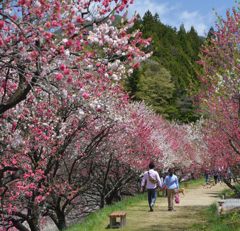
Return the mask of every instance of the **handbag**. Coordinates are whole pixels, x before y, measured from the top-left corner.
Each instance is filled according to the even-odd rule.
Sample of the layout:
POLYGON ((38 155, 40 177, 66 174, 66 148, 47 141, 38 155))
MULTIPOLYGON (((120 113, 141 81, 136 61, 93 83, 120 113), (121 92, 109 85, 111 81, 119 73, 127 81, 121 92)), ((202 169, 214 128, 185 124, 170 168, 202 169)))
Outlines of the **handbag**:
POLYGON ((148 177, 149 181, 153 184, 156 184, 157 182, 157 180, 150 176, 150 173, 148 171, 148 177))
POLYGON ((180 203, 180 198, 179 193, 176 193, 175 196, 175 203, 178 204, 180 203))

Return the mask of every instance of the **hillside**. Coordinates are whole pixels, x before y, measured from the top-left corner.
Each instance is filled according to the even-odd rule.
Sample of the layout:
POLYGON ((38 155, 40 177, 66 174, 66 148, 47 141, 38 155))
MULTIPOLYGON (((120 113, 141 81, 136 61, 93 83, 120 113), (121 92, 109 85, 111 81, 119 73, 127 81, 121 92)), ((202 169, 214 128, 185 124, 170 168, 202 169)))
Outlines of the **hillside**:
POLYGON ((179 30, 163 24, 160 20, 158 14, 152 15, 150 11, 147 11, 144 16, 135 23, 134 29, 140 29, 145 38, 152 37, 152 45, 149 50, 154 51, 150 61, 148 61, 142 66, 140 70, 134 72, 132 76, 126 81, 125 86, 134 100, 143 100, 153 108, 158 113, 171 120, 176 120, 182 122, 188 122, 195 121, 198 117, 196 110, 196 106, 193 105, 193 100, 190 93, 198 89, 197 73, 199 72, 199 67, 197 64, 199 50, 204 41, 197 33, 193 26, 190 31, 186 31, 183 24, 179 30))

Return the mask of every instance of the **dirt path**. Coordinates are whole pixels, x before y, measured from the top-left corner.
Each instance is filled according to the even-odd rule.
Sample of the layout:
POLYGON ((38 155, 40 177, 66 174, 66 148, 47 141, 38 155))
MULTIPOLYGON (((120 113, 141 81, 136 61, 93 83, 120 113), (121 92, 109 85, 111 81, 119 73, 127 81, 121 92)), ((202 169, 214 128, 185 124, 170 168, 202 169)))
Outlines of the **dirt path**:
MULTIPOLYGON (((194 224, 204 222, 203 218, 199 217, 199 212, 204 206, 208 206, 215 202, 219 199, 218 194, 220 192, 226 187, 219 184, 208 189, 201 187, 191 189, 187 189, 184 196, 180 196, 181 201, 179 205, 176 206, 176 211, 172 212, 167 211, 167 198, 158 198, 154 211, 155 212, 148 212, 147 200, 139 203, 132 207, 130 207, 126 210, 127 214, 127 223, 126 227, 120 230, 127 231, 187 231, 194 224)), ((106 220, 99 227, 98 231, 109 230, 113 229, 105 229, 110 221, 106 220)))

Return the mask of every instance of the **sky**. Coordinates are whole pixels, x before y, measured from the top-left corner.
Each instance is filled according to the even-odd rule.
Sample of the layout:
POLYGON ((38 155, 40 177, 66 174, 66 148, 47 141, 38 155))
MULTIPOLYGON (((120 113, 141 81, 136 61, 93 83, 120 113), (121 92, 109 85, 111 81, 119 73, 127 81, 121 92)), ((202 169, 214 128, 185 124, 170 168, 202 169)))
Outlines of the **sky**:
POLYGON ((160 21, 165 24, 169 25, 178 29, 181 24, 184 24, 185 28, 188 31, 193 25, 200 36, 206 36, 211 26, 215 27, 214 26, 217 18, 216 13, 221 16, 224 17, 227 9, 230 9, 237 4, 235 4, 235 0, 134 0, 134 4, 129 8, 129 13, 133 14, 136 10, 142 17, 146 11, 150 10, 153 14, 158 13, 160 17, 160 21))

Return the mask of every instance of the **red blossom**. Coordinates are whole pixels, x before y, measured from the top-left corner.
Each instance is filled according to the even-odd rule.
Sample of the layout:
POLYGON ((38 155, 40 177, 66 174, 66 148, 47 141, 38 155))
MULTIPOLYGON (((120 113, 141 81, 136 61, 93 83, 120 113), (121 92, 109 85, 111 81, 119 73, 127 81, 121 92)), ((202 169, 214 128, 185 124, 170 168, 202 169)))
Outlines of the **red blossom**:
POLYGON ((60 73, 59 73, 55 74, 55 76, 56 80, 60 81, 61 79, 62 81, 63 75, 60 73))

